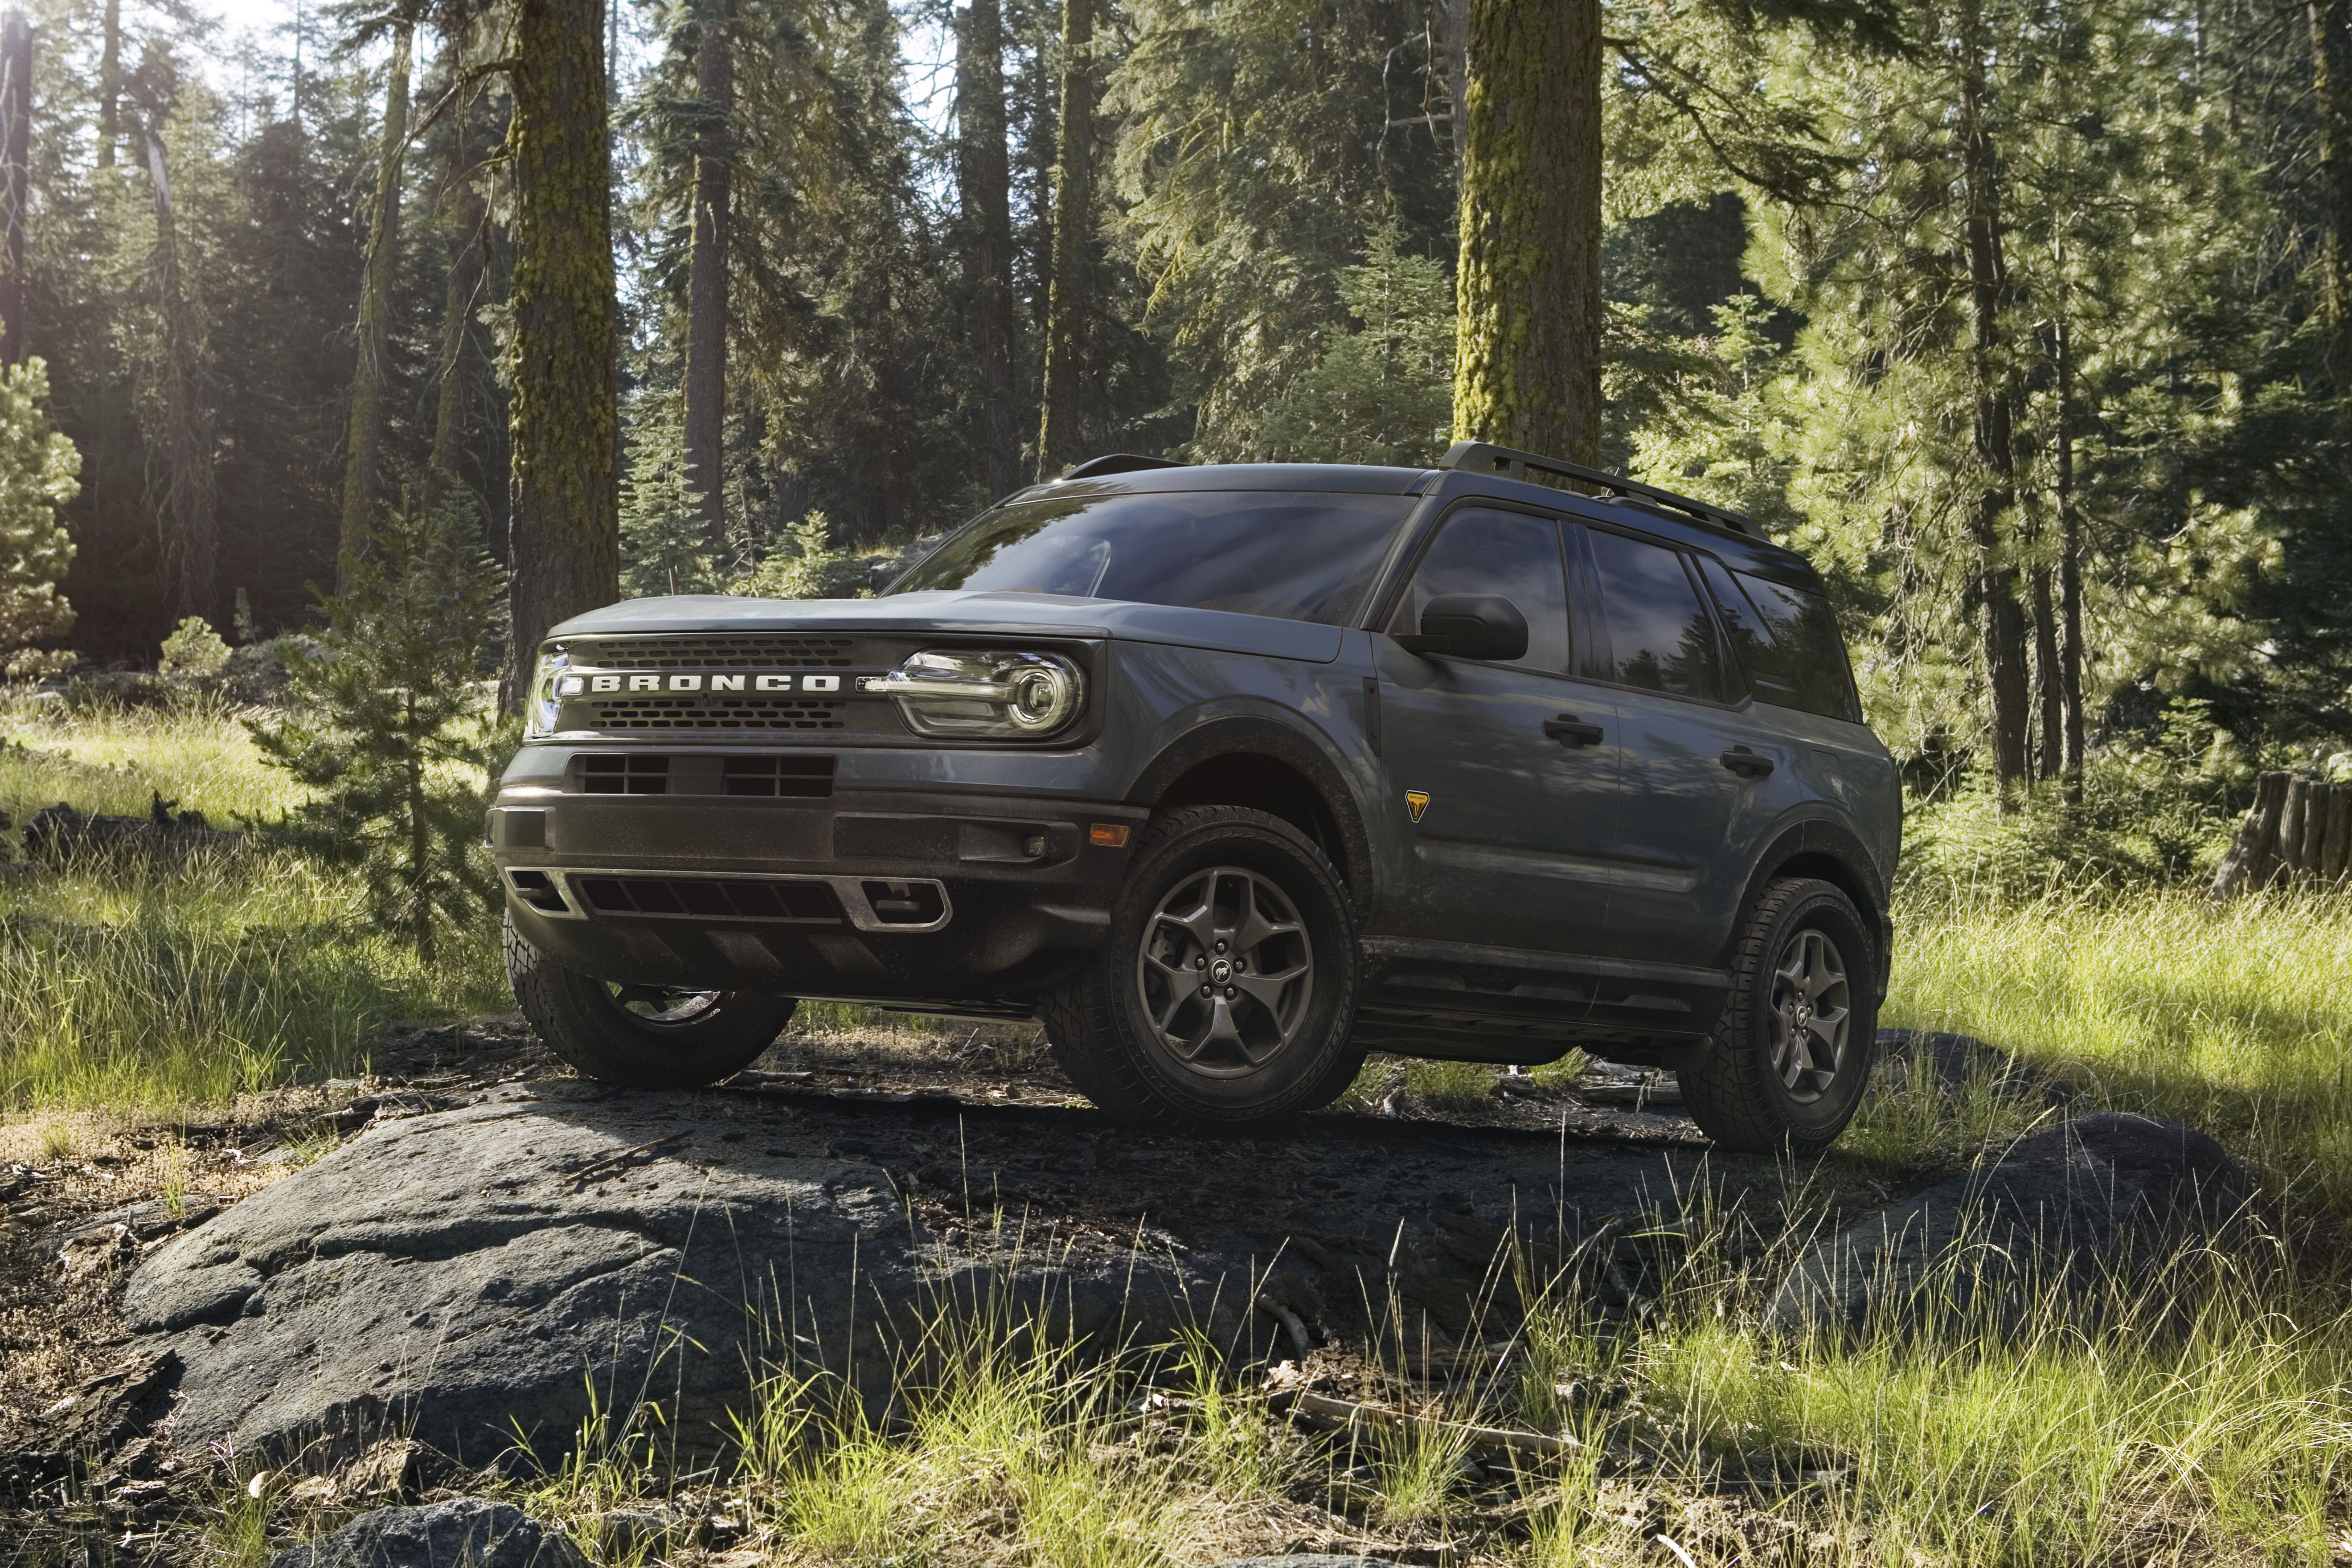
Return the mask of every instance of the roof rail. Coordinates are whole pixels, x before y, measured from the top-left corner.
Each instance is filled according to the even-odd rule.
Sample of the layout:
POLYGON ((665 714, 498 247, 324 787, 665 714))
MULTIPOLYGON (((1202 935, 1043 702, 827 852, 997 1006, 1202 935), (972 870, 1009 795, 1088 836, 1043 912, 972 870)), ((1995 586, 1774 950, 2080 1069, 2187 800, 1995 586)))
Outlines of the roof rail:
POLYGON ((1702 521, 1759 539, 1766 537, 1760 526, 1744 514, 1570 461, 1475 441, 1456 441, 1438 461, 1437 468, 1495 474, 1525 480, 1538 472, 1602 488, 1622 496, 1683 511, 1702 521))
POLYGON ((1059 477, 1063 479, 1080 479, 1142 470, 1188 466, 1176 460, 1162 458, 1124 453, 1115 453, 1100 456, 1075 466, 1059 477))

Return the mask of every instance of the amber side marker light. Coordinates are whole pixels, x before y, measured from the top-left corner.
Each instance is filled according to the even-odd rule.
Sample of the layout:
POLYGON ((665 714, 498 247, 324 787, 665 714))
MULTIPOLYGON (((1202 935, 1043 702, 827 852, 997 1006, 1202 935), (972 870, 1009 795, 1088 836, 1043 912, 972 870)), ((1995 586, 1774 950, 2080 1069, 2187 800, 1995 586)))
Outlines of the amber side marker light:
POLYGON ((1128 826, 1101 824, 1092 824, 1089 828, 1089 841, 1094 847, 1122 847, 1127 844, 1130 830, 1128 826))

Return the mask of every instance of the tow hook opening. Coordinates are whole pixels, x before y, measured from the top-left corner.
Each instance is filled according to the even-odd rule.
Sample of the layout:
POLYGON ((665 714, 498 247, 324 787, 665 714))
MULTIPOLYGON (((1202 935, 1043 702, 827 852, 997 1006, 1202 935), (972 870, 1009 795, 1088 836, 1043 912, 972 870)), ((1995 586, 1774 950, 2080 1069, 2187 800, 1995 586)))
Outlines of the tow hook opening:
POLYGON ((533 908, 545 912, 561 913, 568 912, 563 896, 551 879, 543 872, 525 869, 515 869, 509 872, 509 884, 519 898, 533 908))
POLYGON ((889 925, 929 925, 938 922, 945 913, 941 890, 935 883, 871 880, 862 883, 863 890, 877 921, 889 925))

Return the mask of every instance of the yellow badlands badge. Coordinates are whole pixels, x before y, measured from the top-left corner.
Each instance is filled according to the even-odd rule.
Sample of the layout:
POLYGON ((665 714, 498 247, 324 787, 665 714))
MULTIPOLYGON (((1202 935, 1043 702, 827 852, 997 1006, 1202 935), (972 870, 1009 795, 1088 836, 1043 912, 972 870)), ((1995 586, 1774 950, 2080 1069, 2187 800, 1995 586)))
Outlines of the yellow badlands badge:
POLYGON ((1421 820, 1431 798, 1428 793, 1420 791, 1407 791, 1405 796, 1412 822, 1416 824, 1421 820))

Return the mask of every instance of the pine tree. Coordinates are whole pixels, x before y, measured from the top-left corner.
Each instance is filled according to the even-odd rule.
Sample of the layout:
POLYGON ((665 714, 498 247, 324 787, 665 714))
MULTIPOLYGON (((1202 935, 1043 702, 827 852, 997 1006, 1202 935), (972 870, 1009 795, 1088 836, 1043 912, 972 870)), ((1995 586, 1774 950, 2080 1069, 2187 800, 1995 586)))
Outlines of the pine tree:
POLYGON ((1450 422, 1455 331, 1453 288, 1442 266, 1433 258, 1402 254, 1401 227, 1391 222, 1371 232, 1363 266, 1342 269, 1338 283, 1342 300, 1360 329, 1335 341, 1321 363, 1298 380, 1291 395, 1265 419, 1263 434, 1266 458, 1280 461, 1356 462, 1420 466, 1432 462, 1444 449, 1450 422))
MULTIPOLYGON (((33 642, 60 637, 72 626, 75 614, 56 588, 76 552, 58 514, 58 508, 79 493, 79 456, 69 440, 49 426, 45 405, 48 394, 46 363, 37 357, 0 372, 0 656, 12 653, 33 642)), ((31 673, 33 666, 11 661, 10 674, 31 673)))
POLYGON ((247 726, 267 761, 287 771, 312 798, 268 829, 269 836, 326 862, 360 869, 370 923, 407 941, 424 963, 435 963, 444 930, 473 927, 497 902, 496 875, 480 843, 480 826, 496 768, 509 742, 479 679, 497 626, 501 582, 475 541, 475 524, 458 507, 394 511, 371 537, 369 555, 349 563, 347 591, 323 602, 329 624, 321 649, 291 658, 293 718, 247 726))
MULTIPOLYGON (((410 58, 415 28, 405 25, 395 30, 387 75, 375 189, 371 202, 364 283, 357 312, 357 353, 352 384, 338 560, 346 563, 360 557, 373 505, 382 446, 388 347, 392 330, 392 281, 400 251, 401 196, 404 160, 409 132, 410 58)), ((349 587, 339 574, 339 587, 349 587)))
POLYGON ((639 402, 656 405, 656 415, 636 424, 631 466, 621 501, 622 591, 626 597, 715 592, 715 580, 701 499, 690 482, 691 461, 675 395, 649 395, 639 402))

